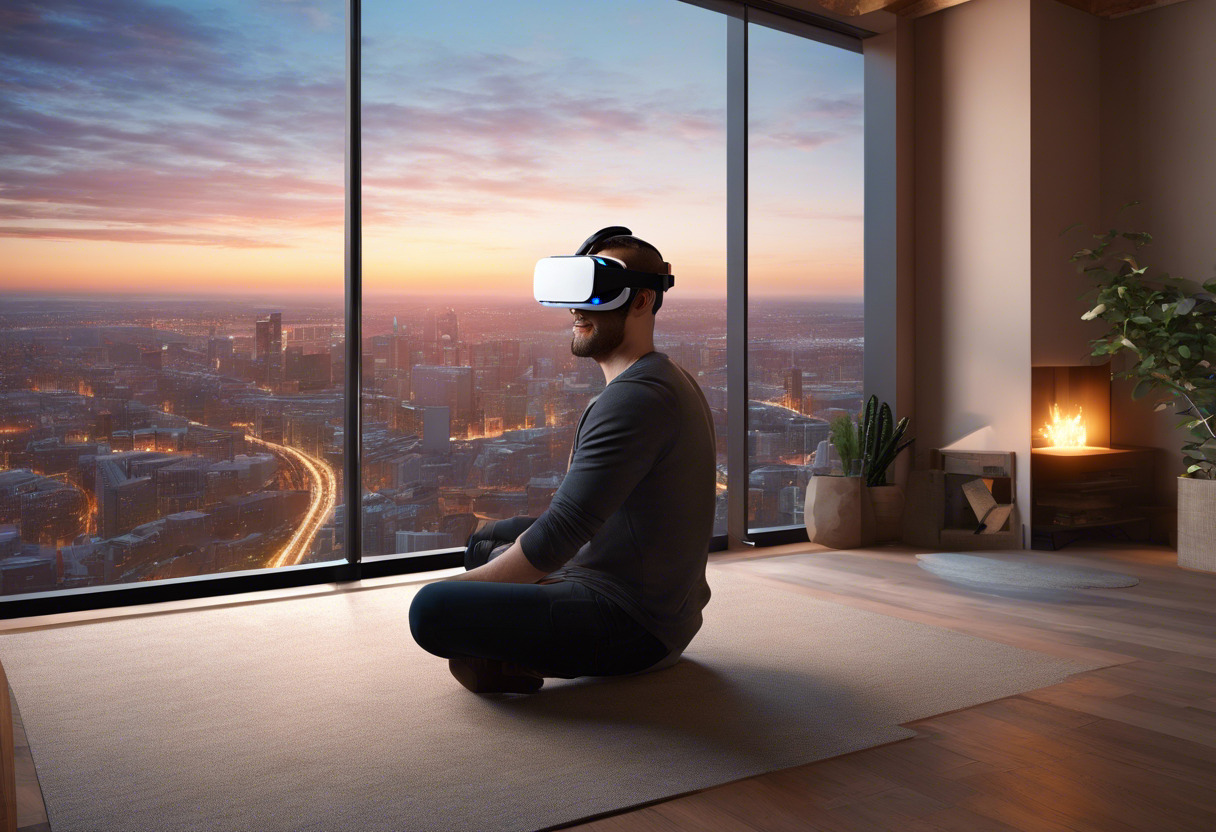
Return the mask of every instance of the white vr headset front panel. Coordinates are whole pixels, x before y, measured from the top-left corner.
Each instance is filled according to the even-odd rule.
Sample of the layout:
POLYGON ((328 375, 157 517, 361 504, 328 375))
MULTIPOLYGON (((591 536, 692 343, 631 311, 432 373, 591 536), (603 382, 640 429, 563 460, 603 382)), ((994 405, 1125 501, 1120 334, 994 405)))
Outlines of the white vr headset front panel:
POLYGON ((594 258, 614 261, 624 268, 625 264, 618 259, 594 255, 568 255, 543 258, 537 262, 534 272, 534 298, 544 306, 601 311, 616 309, 628 302, 633 293, 628 289, 617 290, 612 297, 596 297, 594 282, 596 265, 594 258))

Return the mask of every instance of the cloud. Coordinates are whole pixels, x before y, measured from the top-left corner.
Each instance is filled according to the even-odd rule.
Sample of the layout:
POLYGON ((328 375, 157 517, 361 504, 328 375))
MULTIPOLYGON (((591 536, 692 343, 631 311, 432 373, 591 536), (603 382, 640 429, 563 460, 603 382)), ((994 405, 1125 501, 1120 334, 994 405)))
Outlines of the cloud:
POLYGON ((133 228, 36 228, 0 226, 0 238, 6 237, 68 241, 75 240, 114 242, 198 245, 232 248, 285 248, 285 245, 236 235, 223 235, 199 233, 163 231, 133 228))
POLYGON ((308 22, 311 27, 321 30, 334 27, 341 21, 337 20, 330 9, 324 8, 324 4, 308 0, 271 0, 271 5, 286 9, 291 13, 298 15, 308 22))
POLYGON ((858 121, 863 117, 864 109, 864 100, 861 92, 856 92, 837 96, 821 95, 808 96, 805 100, 805 112, 819 116, 823 116, 848 121, 858 121))
POLYGON ((106 79, 128 77, 145 72, 143 83, 163 88, 182 74, 198 79, 216 81, 231 77, 227 62, 215 61, 230 34, 179 8, 137 0, 107 0, 102 4, 86 0, 8 0, 0 29, 0 51, 5 55, 6 64, 24 75, 23 80, 47 87, 82 76, 106 79))
POLYGON ((440 137, 448 143, 490 141, 499 147, 512 148, 553 144, 565 140, 592 138, 598 141, 614 143, 646 131, 650 124, 650 115, 619 103, 590 96, 578 96, 556 90, 547 90, 542 93, 534 92, 523 98, 508 98, 492 103, 478 101, 452 102, 440 90, 426 103, 403 103, 380 101, 365 101, 363 112, 365 140, 372 144, 386 143, 386 150, 407 150, 417 135, 430 142, 440 137))
POLYGON ((344 202, 342 182, 325 182, 288 173, 263 173, 235 167, 203 170, 176 168, 94 171, 77 169, 51 173, 9 171, 0 187, 0 214, 10 219, 121 221, 144 225, 179 224, 274 228, 288 226, 320 227, 342 223, 344 202))
POLYGON ((752 206, 753 213, 765 220, 776 218, 790 218, 803 222, 837 222, 851 224, 860 224, 864 222, 864 215, 860 212, 855 212, 817 209, 808 206, 808 200, 794 201, 778 198, 776 199, 762 199, 752 206))
POLYGON ((380 192, 364 202, 386 206, 378 222, 395 223, 420 212, 461 216, 508 211, 552 211, 555 204, 593 205, 616 209, 646 205, 660 189, 668 199, 702 189, 701 162, 725 151, 725 106, 706 106, 707 91, 699 79, 681 87, 642 82, 583 53, 573 60, 546 54, 541 60, 481 52, 460 54, 433 43, 387 46, 373 41, 364 50, 364 184, 380 192))
POLYGON ((19 223, 6 229, 5 236, 186 243, 244 248, 281 246, 281 233, 309 228, 342 226, 345 92, 342 32, 335 32, 329 65, 308 55, 276 53, 276 44, 255 44, 218 10, 203 16, 144 0, 108 0, 103 4, 65 0, 16 0, 0 20, 0 45, 7 57, 0 75, 0 217, 19 223), (39 223, 84 223, 73 230, 35 226, 39 223), (257 45, 257 62, 247 57, 257 45))
MULTIPOLYGON (((0 45, 7 59, 0 71, 0 219, 7 221, 6 236, 164 242, 274 247, 301 230, 342 227, 345 111, 344 38, 337 1, 274 0, 196 12, 143 0, 10 0, 0 14, 0 45), (282 27, 257 20, 295 20, 300 33, 265 38, 282 27)), ((725 109, 706 105, 700 78, 681 87, 639 83, 626 71, 579 54, 526 58, 499 52, 462 52, 432 42, 414 50, 378 49, 372 32, 365 51, 364 110, 365 224, 383 227, 422 215, 454 216, 547 210, 555 203, 577 202, 615 208, 643 205, 657 189, 670 196, 685 187, 678 163, 719 150, 724 141, 725 109), (678 160, 664 168, 650 158, 678 160)))
POLYGON ((749 121, 749 145, 765 149, 781 147, 804 151, 811 151, 832 143, 844 140, 859 140, 863 130, 863 99, 861 93, 849 93, 841 95, 815 94, 802 98, 798 106, 784 107, 763 115, 753 114, 749 121))
MULTIPOLYGON (((571 187, 550 177, 539 175, 506 178, 495 176, 457 175, 437 175, 423 172, 408 175, 364 178, 365 189, 388 191, 439 192, 439 199, 445 193, 476 197, 487 196, 517 200, 533 200, 557 202, 568 201, 571 196, 571 187)), ((613 207, 631 207, 651 197, 648 193, 637 191, 594 191, 580 196, 580 202, 613 207)), ((418 203, 425 206, 433 203, 418 203)))
POLYGON ((749 147, 755 148, 770 147, 788 147, 800 150, 813 150, 840 139, 841 135, 837 132, 825 130, 792 130, 773 132, 762 130, 754 130, 749 137, 749 147))

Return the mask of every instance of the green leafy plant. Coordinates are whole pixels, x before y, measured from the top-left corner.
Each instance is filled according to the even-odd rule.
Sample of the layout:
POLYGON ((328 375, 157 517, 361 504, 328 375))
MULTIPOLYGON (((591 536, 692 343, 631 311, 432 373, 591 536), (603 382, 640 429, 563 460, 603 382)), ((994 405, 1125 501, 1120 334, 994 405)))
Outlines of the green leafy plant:
POLYGON ((829 429, 830 441, 835 447, 841 459, 843 468, 847 476, 852 470, 852 462, 861 457, 860 440, 856 422, 851 415, 842 415, 835 418, 830 424, 829 429))
POLYGON ((1073 254, 1070 261, 1078 263, 1078 271, 1096 283, 1090 310, 1081 316, 1085 321, 1100 318, 1110 325, 1106 333, 1091 342, 1092 356, 1126 356, 1130 363, 1117 376, 1136 381, 1132 398, 1139 399, 1151 393, 1168 394, 1155 405, 1158 412, 1172 405, 1184 420, 1178 425, 1190 431, 1194 439, 1181 446, 1188 465, 1186 476, 1210 479, 1216 478, 1216 339, 1216 279, 1202 284, 1164 274, 1149 277, 1136 252, 1153 242, 1150 233, 1109 230, 1092 236, 1098 242, 1073 254))
POLYGON ((872 395, 868 400, 864 411, 861 432, 862 473, 868 487, 887 485, 886 472, 890 465, 902 450, 912 443, 913 439, 900 444, 910 422, 906 416, 895 424, 892 410, 886 402, 880 404, 876 396, 872 395))

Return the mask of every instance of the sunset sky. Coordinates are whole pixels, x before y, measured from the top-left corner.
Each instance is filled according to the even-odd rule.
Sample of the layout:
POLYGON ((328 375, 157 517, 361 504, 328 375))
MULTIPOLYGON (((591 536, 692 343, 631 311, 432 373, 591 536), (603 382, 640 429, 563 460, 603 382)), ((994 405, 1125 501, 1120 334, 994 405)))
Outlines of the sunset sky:
MULTIPOLYGON (((24 291, 243 293, 343 291, 344 3, 324 0, 6 0, 0 27, 0 288, 24 291)), ((364 0, 364 282, 367 292, 509 292, 529 297, 532 265, 541 256, 568 252, 601 225, 623 224, 656 244, 675 267, 678 290, 697 296, 724 293, 726 20, 713 12, 672 0, 408 3, 364 0)), ((861 295, 861 56, 771 30, 751 27, 751 281, 757 294, 861 295)))

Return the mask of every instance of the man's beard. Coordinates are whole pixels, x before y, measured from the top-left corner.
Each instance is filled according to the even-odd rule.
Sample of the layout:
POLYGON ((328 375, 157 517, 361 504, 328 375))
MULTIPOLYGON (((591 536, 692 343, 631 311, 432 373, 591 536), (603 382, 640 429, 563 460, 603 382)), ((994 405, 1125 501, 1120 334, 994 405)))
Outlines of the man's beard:
POLYGON ((595 319, 589 316, 585 318, 592 326, 592 333, 586 336, 574 335, 571 342, 571 351, 574 356, 596 358, 610 353, 619 347, 624 340, 626 316, 607 312, 605 313, 594 313, 595 319))

